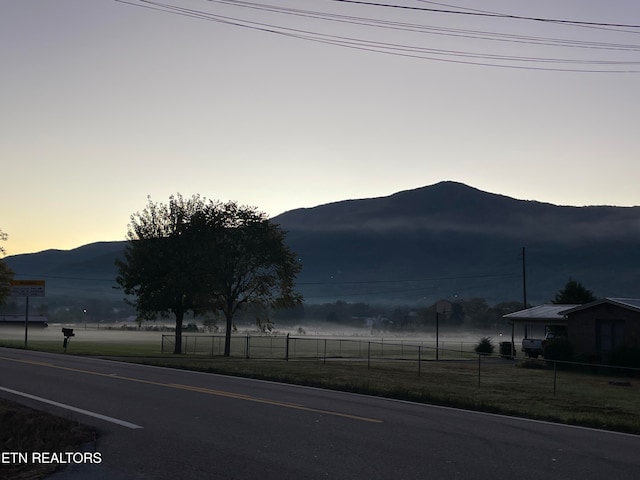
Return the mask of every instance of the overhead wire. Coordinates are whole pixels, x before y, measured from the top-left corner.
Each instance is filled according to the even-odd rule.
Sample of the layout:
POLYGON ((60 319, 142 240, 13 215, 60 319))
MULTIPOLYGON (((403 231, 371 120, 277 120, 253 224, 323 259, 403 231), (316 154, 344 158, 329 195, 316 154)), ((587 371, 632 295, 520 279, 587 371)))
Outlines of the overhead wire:
MULTIPOLYGON (((339 35, 267 22, 184 7, 170 3, 151 0, 113 0, 119 3, 204 20, 315 42, 371 52, 445 62, 517 69, 604 73, 640 73, 638 69, 626 69, 640 65, 640 61, 625 60, 563 58, 539 56, 506 55, 497 53, 477 52, 429 47, 339 35)), ((208 4, 262 11, 271 14, 292 16, 365 27, 379 28, 468 39, 526 44, 530 45, 628 52, 640 51, 640 45, 528 36, 510 33, 469 30, 394 21, 328 12, 308 10, 240 0, 206 0, 208 4)), ((557 20, 573 24, 612 25, 603 23, 557 20)), ((510 18, 518 16, 490 13, 501 18, 510 18)), ((388 6, 371 2, 342 2, 369 4, 377 6, 388 6)), ((549 20, 530 17, 517 17, 522 19, 549 20)), ((485 14, 479 11, 471 13, 485 14)), ((439 9, 424 9, 430 11, 439 9)))
POLYGON ((314 11, 290 8, 240 0, 206 0, 210 3, 214 3, 238 6, 251 9, 302 17, 347 23, 358 25, 397 30, 442 35, 465 38, 513 42, 552 46, 566 46, 584 48, 620 50, 629 50, 636 51, 640 50, 640 45, 621 44, 542 37, 536 37, 485 31, 450 28, 419 24, 361 17, 357 16, 314 11))
MULTIPOLYGON (((379 7, 410 10, 437 13, 476 16, 532 21, 550 23, 556 23, 574 25, 601 26, 612 27, 635 28, 640 29, 640 25, 632 24, 611 23, 601 22, 591 22, 575 20, 558 19, 524 16, 509 14, 489 12, 480 10, 470 9, 464 9, 470 11, 450 10, 416 7, 405 5, 378 3, 358 0, 327 0, 334 2, 355 4, 379 7)), ((433 2, 424 2, 427 3, 435 3, 433 2)))

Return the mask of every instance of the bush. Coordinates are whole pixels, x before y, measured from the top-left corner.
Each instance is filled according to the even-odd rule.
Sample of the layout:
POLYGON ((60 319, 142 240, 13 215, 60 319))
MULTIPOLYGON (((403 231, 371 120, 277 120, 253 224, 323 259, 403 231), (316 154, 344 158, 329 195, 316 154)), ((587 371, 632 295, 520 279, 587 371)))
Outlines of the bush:
POLYGON ((516 364, 517 367, 528 369, 545 369, 549 367, 543 361, 536 359, 524 359, 516 364))
POLYGON ((484 337, 479 340, 479 343, 475 346, 474 351, 479 354, 489 355, 494 353, 495 346, 492 341, 489 337, 484 337))
POLYGON ((621 346, 616 348, 609 353, 608 360, 609 364, 616 366, 631 368, 640 368, 640 347, 621 346))
MULTIPOLYGON (((563 362, 573 360, 573 347, 567 337, 558 337, 545 342, 543 349, 543 356, 545 360, 563 362)), ((559 364, 560 367, 563 364, 559 364)))

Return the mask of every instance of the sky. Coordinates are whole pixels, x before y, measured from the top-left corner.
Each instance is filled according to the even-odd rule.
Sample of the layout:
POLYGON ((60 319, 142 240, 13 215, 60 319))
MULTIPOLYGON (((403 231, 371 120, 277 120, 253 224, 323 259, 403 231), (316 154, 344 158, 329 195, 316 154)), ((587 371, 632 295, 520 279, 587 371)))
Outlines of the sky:
POLYGON ((165 203, 175 193, 255 206, 272 217, 293 209, 349 199, 378 197, 450 180, 511 197, 567 205, 639 205, 640 137, 638 131, 640 66, 640 2, 619 0, 450 0, 448 4, 414 0, 357 2, 329 0, 256 0, 252 1, 166 0, 151 3, 139 0, 0 0, 0 149, 2 184, 0 191, 0 229, 9 235, 3 245, 7 255, 76 247, 98 241, 125 240, 130 216, 152 201, 165 203))

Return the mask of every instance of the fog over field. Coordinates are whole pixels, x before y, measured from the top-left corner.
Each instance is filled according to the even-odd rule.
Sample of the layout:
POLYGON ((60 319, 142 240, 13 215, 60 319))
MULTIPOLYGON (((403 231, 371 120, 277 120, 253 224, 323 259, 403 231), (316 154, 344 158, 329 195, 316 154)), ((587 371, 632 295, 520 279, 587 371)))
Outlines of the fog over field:
MULTIPOLYGON (((27 336, 28 344, 32 345, 38 342, 59 342, 61 353, 63 349, 63 327, 73 329, 74 335, 70 340, 69 351, 82 347, 83 351, 93 346, 121 346, 134 354, 136 345, 145 350, 156 347, 160 351, 164 337, 166 342, 174 342, 173 324, 168 321, 147 325, 150 329, 139 329, 135 323, 98 324, 50 324, 45 328, 29 328, 27 336)), ((297 325, 277 326, 269 333, 264 333, 249 325, 239 325, 237 332, 233 332, 233 338, 241 339, 248 337, 273 338, 287 336, 303 340, 322 339, 340 340, 358 342, 384 342, 389 344, 422 345, 428 348, 434 348, 436 343, 436 333, 423 331, 419 332, 384 332, 367 328, 343 327, 322 322, 313 322, 297 325)), ((438 340, 440 349, 469 350, 484 337, 490 337, 497 349, 500 342, 511 341, 511 327, 505 323, 503 330, 463 331, 439 330, 438 340)), ((23 346, 25 331, 23 326, 17 327, 0 327, 0 343, 7 342, 23 346)), ((213 332, 203 331, 201 325, 198 332, 183 330, 183 339, 223 337, 225 331, 213 332)), ((523 336, 523 332, 516 330, 514 338, 517 348, 523 336)), ((541 335, 545 332, 533 332, 541 335)))

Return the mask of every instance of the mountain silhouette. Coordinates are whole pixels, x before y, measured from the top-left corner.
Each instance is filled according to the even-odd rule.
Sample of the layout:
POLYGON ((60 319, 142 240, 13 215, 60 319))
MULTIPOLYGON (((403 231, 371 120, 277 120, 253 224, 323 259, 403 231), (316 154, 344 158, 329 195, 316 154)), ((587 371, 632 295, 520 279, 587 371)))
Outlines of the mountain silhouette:
MULTIPOLYGON (((535 304, 549 301, 570 277, 579 281, 599 296, 637 297, 640 277, 640 207, 591 206, 585 207, 561 206, 489 193, 455 182, 440 183, 377 198, 347 200, 314 207, 291 210, 273 218, 287 232, 287 241, 302 261, 303 269, 298 278, 298 287, 309 303, 324 303, 340 299, 350 302, 430 303, 440 299, 483 297, 491 303, 523 299, 523 252, 526 268, 528 301, 535 304)), ((125 242, 99 242, 67 251, 53 250, 6 257, 4 261, 22 278, 46 279, 48 301, 56 303, 98 301, 122 302, 122 292, 115 290, 115 258, 121 258, 125 242)))

